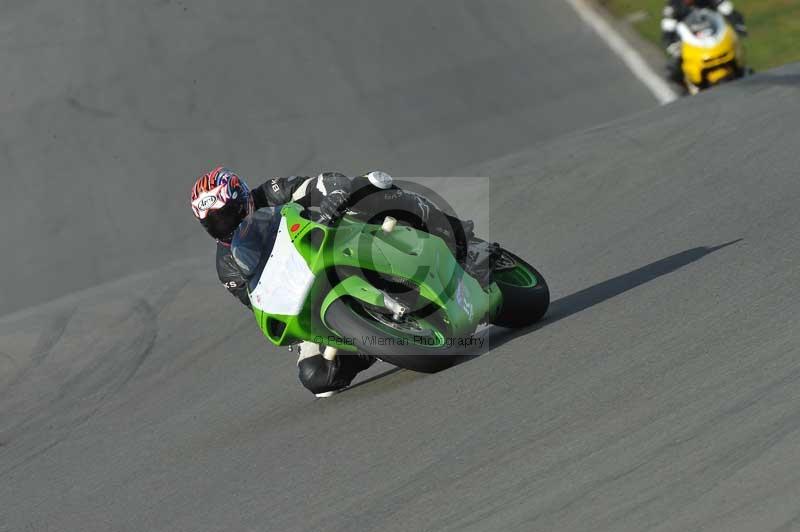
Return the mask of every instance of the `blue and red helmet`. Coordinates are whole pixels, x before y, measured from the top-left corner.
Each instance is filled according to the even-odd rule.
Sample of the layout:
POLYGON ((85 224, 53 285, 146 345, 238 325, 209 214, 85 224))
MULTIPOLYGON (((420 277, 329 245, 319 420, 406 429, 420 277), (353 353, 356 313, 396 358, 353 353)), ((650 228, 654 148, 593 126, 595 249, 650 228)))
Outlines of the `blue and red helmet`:
POLYGON ((243 180, 231 170, 223 167, 219 167, 198 178, 192 189, 191 202, 193 213, 211 236, 218 240, 227 241, 242 221, 252 211, 252 203, 249 189, 243 180))

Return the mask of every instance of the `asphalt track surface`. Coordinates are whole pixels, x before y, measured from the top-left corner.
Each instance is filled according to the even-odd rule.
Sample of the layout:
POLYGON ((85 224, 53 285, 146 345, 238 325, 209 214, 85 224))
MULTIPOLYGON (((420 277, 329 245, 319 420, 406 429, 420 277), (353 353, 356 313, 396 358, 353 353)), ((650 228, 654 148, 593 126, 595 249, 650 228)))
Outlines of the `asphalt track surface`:
MULTIPOLYGON (((551 283, 554 303, 545 322, 525 332, 488 331, 489 353, 444 372, 426 376, 379 366, 355 387, 329 400, 315 400, 297 384, 292 355, 268 346, 240 306, 219 288, 208 256, 176 262, 75 293, 90 277, 65 287, 66 297, 0 318, 0 530, 164 530, 433 530, 784 531, 800 529, 800 371, 796 325, 800 253, 797 166, 800 66, 793 66, 668 106, 548 142, 533 132, 515 154, 476 165, 471 154, 428 161, 445 174, 505 176, 492 181, 487 232, 540 267, 551 283)), ((174 143, 174 161, 161 154, 170 171, 194 169, 188 156, 213 145, 213 140, 186 140, 165 133, 162 143, 174 143)), ((440 185, 457 210, 468 208, 472 199, 454 179, 440 185)), ((131 237, 126 272, 148 266, 133 254, 153 245, 131 237)), ((256 168, 252 144, 230 147, 232 158, 256 168)), ((179 214, 167 214, 175 223, 174 243, 192 238, 179 214)), ((62 128, 59 103, 38 119, 62 128)), ((572 14, 550 2, 545 9, 568 25, 572 14)), ((39 248, 64 249, 56 230, 39 248)), ((39 271, 46 287, 63 279, 53 270, 39 271)), ((99 215, 92 201, 83 215, 107 221, 126 219, 99 215)), ((403 165, 401 150, 383 155, 403 165)), ((63 234, 74 237, 79 227, 68 225, 63 234)), ((137 142, 136 127, 124 140, 137 142)))
POLYGON ((230 165, 252 181, 285 175, 307 175, 334 168, 352 175, 379 167, 401 176, 453 175, 455 169, 510 153, 550 138, 653 106, 653 97, 575 14, 559 1, 490 0, 372 0, 238 0, 56 1, 7 0, 0 5, 0 65, 4 71, 0 97, 0 164, 18 185, 7 193, 0 241, 15 252, 3 255, 0 314, 197 254, 203 239, 189 213, 185 199, 193 177, 219 164, 230 165))

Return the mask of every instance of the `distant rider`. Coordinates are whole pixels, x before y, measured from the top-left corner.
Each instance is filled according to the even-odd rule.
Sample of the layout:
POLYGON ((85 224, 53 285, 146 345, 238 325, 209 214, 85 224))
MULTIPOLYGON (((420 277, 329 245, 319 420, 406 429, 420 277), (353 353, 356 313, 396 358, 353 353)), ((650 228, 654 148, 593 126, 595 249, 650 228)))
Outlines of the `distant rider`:
POLYGON ((669 78, 679 83, 683 81, 681 50, 681 43, 677 31, 678 23, 684 19, 693 9, 707 8, 717 11, 724 16, 739 34, 746 35, 746 28, 743 16, 734 7, 733 3, 729 0, 667 0, 667 4, 663 10, 663 17, 661 22, 662 38, 668 57, 667 69, 669 78))
MULTIPOLYGON (((443 213, 428 200, 418 194, 399 189, 388 174, 376 172, 352 179, 335 172, 322 173, 317 177, 292 176, 272 179, 251 190, 242 178, 229 169, 220 166, 197 179, 191 191, 191 204, 194 215, 217 242, 216 265, 218 276, 223 285, 246 306, 250 307, 246 279, 231 252, 231 240, 234 232, 245 218, 255 210, 295 202, 307 207, 316 207, 327 220, 335 221, 343 214, 349 203, 355 203, 362 217, 369 219, 372 214, 388 213, 407 223, 444 239, 460 260, 466 259, 466 243, 472 236, 472 222, 464 222, 443 213)), ((331 362, 322 357, 320 345, 303 341, 299 346, 298 368, 300 380, 305 387, 317 395, 329 393, 348 386, 358 372, 365 370, 375 362, 374 357, 363 355, 339 355, 331 362)))

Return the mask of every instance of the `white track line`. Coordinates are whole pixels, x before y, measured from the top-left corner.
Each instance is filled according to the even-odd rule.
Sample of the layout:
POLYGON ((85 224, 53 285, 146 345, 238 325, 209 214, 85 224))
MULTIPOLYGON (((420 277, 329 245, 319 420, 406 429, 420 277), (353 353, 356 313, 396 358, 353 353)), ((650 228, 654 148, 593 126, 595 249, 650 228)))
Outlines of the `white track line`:
POLYGON ((666 104, 676 100, 677 96, 664 79, 656 73, 630 44, 584 0, 567 0, 586 24, 593 28, 596 32, 623 61, 631 71, 653 94, 661 104, 666 104))

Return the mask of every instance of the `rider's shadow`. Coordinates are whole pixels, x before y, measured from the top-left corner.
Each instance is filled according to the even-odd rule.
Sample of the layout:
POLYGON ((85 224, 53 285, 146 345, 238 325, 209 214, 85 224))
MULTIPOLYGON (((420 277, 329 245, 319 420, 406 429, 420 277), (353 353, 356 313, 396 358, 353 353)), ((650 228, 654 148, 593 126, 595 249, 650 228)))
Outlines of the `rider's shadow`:
MULTIPOLYGON (((702 259, 712 253, 741 241, 741 238, 717 246, 709 247, 695 247, 667 257, 561 298, 552 302, 545 317, 538 323, 523 329, 509 329, 498 327, 490 327, 478 334, 486 339, 484 343, 486 347, 481 353, 466 355, 457 365, 469 361, 489 352, 518 337, 523 336, 576 314, 656 279, 702 259)), ((354 384, 349 389, 359 387, 399 372, 402 368, 394 368, 354 384)))
POLYGON ((741 238, 717 246, 709 247, 695 247, 667 257, 561 298, 552 302, 543 320, 529 327, 522 329, 508 329, 497 327, 491 327, 484 332, 488 348, 486 352, 498 347, 515 338, 525 335, 569 317, 679 269, 699 260, 719 250, 740 242, 741 238))
POLYGON ((379 380, 399 372, 404 371, 403 368, 397 367, 392 367, 392 368, 377 374, 369 377, 363 380, 355 382, 350 386, 347 389, 343 390, 343 393, 368 384, 377 380, 379 380))

